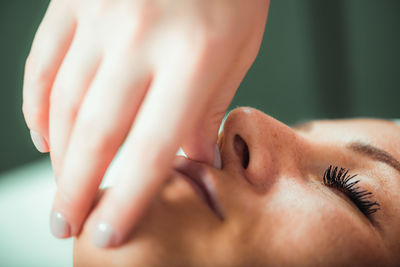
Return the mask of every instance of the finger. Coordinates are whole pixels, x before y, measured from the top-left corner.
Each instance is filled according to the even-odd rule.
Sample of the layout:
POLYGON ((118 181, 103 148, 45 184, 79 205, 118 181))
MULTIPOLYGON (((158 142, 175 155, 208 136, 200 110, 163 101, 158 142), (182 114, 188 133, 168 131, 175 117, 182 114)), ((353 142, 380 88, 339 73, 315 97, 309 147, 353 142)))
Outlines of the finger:
POLYGON ((219 127, 231 100, 232 99, 227 96, 224 103, 220 103, 212 100, 207 105, 209 109, 204 116, 204 119, 199 122, 195 127, 191 134, 189 134, 181 145, 182 149, 189 159, 210 164, 219 169, 221 168, 221 160, 219 150, 216 143, 219 127))
POLYGON ((239 50, 233 53, 234 57, 225 59, 227 63, 227 70, 223 72, 215 87, 210 90, 214 92, 207 104, 207 111, 204 117, 194 130, 185 140, 182 145, 182 149, 189 158, 198 161, 212 164, 217 168, 221 168, 221 160, 218 147, 216 147, 216 142, 221 122, 241 82, 254 61, 258 52, 261 41, 258 35, 249 39, 241 46, 239 50))
POLYGON ((50 100, 50 121, 49 128, 51 151, 51 158, 55 177, 58 179, 62 162, 70 136, 78 111, 83 99, 100 63, 101 51, 94 41, 90 33, 85 29, 78 27, 74 40, 59 70, 52 89, 50 100))
POLYGON ((26 61, 25 68, 23 91, 23 112, 28 128, 32 130, 32 138, 39 151, 44 152, 48 152, 48 127, 49 101, 51 88, 59 67, 69 47, 74 35, 75 27, 75 18, 70 5, 69 1, 52 1, 49 6, 41 24, 35 36, 30 53, 26 61))
POLYGON ((233 65, 224 77, 211 90, 213 93, 206 105, 207 106, 207 110, 202 120, 197 124, 192 132, 184 141, 181 146, 188 158, 198 161, 210 164, 217 168, 221 168, 221 160, 218 147, 216 147, 216 142, 219 128, 227 110, 238 87, 246 72, 244 71, 242 67, 237 67, 233 65))
POLYGON ((90 209, 100 183, 110 163, 124 139, 131 126, 137 110, 144 95, 150 79, 149 72, 136 60, 123 59, 122 55, 105 58, 98 72, 81 105, 69 142, 64 159, 53 208, 51 227, 55 236, 60 237, 66 237, 77 234, 90 209))
POLYGON ((210 93, 202 89, 209 88, 208 80, 197 74, 198 66, 184 66, 188 63, 175 61, 175 65, 171 63, 169 70, 155 77, 152 85, 136 118, 135 123, 128 136, 117 167, 120 171, 115 186, 109 190, 98 211, 99 223, 93 235, 93 241, 98 246, 103 247, 119 245, 128 235, 131 230, 136 224, 151 200, 165 180, 180 142, 190 131, 199 120, 210 93))

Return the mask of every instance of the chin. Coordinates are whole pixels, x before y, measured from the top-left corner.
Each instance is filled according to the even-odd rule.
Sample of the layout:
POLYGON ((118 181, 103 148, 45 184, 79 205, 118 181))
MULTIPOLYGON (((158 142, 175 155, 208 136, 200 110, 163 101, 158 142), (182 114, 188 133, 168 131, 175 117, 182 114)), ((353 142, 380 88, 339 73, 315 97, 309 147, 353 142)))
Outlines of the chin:
POLYGON ((183 266, 191 266, 190 261, 197 255, 205 255, 204 244, 212 241, 206 239, 212 238, 212 233, 216 232, 221 225, 220 219, 214 214, 189 182, 179 177, 172 177, 151 204, 138 226, 130 235, 125 243, 118 248, 100 249, 94 246, 91 241, 91 234, 96 222, 90 216, 81 233, 74 241, 74 266, 164 266, 168 264, 183 266))

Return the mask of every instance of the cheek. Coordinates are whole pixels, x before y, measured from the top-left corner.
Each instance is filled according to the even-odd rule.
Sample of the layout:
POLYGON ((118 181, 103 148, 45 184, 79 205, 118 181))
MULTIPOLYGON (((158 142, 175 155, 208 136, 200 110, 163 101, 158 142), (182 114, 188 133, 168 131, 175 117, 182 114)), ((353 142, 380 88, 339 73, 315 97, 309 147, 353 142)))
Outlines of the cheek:
POLYGON ((279 194, 271 195, 265 200, 264 213, 253 230, 257 253, 265 261, 279 265, 285 264, 294 265, 300 265, 359 264, 363 262, 372 262, 379 260, 382 250, 376 235, 366 223, 361 220, 338 202, 323 196, 318 192, 306 192, 306 188, 293 190, 288 189, 284 191, 280 190, 279 194))

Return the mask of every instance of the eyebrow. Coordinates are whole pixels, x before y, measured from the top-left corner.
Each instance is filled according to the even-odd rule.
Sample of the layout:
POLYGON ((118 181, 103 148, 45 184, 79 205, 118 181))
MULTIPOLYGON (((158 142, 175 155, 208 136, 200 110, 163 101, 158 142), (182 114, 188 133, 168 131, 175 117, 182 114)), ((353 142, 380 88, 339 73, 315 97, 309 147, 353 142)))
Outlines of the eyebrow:
MULTIPOLYGON (((359 141, 355 141, 348 144, 346 147, 355 152, 365 155, 373 160, 382 162, 387 164, 395 169, 400 172, 400 162, 392 155, 388 152, 384 150, 370 144, 359 141)), ((314 121, 304 121, 296 124, 292 126, 293 129, 302 131, 306 132, 310 132, 314 125, 314 121)))
POLYGON ((308 120, 304 120, 306 121, 300 121, 296 123, 292 126, 291 126, 294 130, 298 130, 306 132, 310 132, 312 129, 314 125, 314 121, 308 120))
POLYGON ((400 163, 399 161, 395 159, 395 157, 388 152, 384 150, 367 143, 363 143, 363 142, 358 141, 356 142, 352 142, 347 145, 347 147, 355 152, 362 154, 372 159, 373 160, 385 163, 397 170, 399 173, 400 171, 400 163))

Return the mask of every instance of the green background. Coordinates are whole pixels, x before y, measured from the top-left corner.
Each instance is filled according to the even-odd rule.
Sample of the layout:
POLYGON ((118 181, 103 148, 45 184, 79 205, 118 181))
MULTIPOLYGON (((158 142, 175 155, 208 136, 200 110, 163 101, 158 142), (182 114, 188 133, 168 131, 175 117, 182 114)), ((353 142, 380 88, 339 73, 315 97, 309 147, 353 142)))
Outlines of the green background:
MULTIPOLYGON (((244 105, 258 108, 286 123, 291 123, 303 119, 365 116, 386 118, 399 117, 400 49, 400 1, 346 0, 339 1, 303 0, 271 0, 270 12, 262 46, 259 55, 239 89, 230 108, 244 105)), ((31 142, 28 130, 24 122, 21 110, 24 61, 27 56, 36 30, 43 16, 49 1, 39 0, 32 1, 11 0, 0 2, 0 126, 0 172, 44 156, 37 152, 31 142)))

